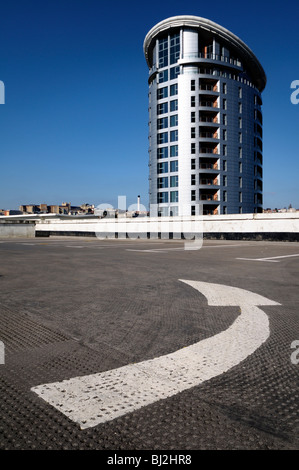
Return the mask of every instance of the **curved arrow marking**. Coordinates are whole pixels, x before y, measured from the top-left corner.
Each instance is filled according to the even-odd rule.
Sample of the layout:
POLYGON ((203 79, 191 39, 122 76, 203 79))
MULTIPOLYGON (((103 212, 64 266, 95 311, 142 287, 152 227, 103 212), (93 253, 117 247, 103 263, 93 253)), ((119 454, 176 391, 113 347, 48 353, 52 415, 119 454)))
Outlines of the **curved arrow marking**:
POLYGON ((83 429, 100 424, 133 411, 162 399, 167 398, 201 383, 227 371, 245 359, 264 343, 270 334, 268 316, 257 306, 264 305, 280 305, 280 304, 254 293, 238 288, 203 282, 180 280, 202 293, 208 299, 208 305, 217 306, 240 306, 241 313, 231 326, 226 330, 216 335, 184 348, 163 356, 135 364, 131 364, 108 371, 49 384, 44 384, 30 389, 46 401, 66 415, 83 429))

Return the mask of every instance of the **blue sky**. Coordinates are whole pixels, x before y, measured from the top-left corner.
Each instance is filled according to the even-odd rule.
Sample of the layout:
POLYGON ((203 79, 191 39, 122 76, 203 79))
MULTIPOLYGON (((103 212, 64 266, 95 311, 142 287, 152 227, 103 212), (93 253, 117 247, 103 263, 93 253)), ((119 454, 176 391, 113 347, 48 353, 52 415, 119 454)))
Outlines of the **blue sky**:
POLYGON ((0 7, 0 79, 5 85, 5 104, 0 106, 0 208, 16 209, 22 204, 59 204, 65 201, 74 205, 84 203, 96 204, 109 203, 116 207, 118 195, 126 196, 128 205, 136 202, 139 194, 144 205, 148 205, 148 70, 143 54, 143 40, 148 31, 157 23, 171 16, 187 14, 205 17, 225 27, 241 38, 253 51, 265 69, 268 81, 263 95, 264 135, 264 207, 299 207, 298 177, 299 173, 298 137, 299 106, 291 103, 291 82, 299 79, 299 65, 298 0, 272 1, 253 0, 249 2, 213 0, 215 2, 153 0, 148 3, 133 0, 106 2, 98 0, 53 0, 49 2, 33 0, 1 0, 0 7))

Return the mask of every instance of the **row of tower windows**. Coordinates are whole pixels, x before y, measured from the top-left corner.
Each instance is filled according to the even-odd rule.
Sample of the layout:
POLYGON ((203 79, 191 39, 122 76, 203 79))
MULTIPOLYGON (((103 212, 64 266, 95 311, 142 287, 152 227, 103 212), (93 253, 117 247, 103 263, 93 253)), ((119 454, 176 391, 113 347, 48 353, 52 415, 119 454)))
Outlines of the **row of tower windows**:
MULTIPOLYGON (((200 189, 197 198, 196 191, 192 190, 190 195, 190 199, 192 202, 199 201, 204 202, 202 201, 210 202, 210 204, 218 206, 220 201, 220 197, 216 194, 203 194, 200 189)), ((157 203, 160 204, 171 202, 170 203, 179 203, 179 191, 164 191, 157 193, 157 203)), ((253 202, 255 205, 262 204, 262 195, 258 194, 254 194, 254 198, 253 202)), ((239 191, 238 196, 238 201, 241 205, 243 202, 243 193, 239 191)), ((227 194, 226 191, 223 191, 223 198, 222 202, 228 202, 227 194)), ((240 205, 239 212, 242 213, 242 208, 240 205)), ((224 205, 223 209, 223 213, 226 213, 224 205)), ((195 216, 195 212, 190 214, 195 216)), ((191 207, 195 209, 195 205, 191 207)))
MULTIPOLYGON (((211 95, 209 98, 206 98, 201 95, 199 95, 198 99, 198 103, 196 103, 196 96, 190 96, 190 107, 194 108, 195 106, 203 107, 214 108, 217 113, 216 108, 219 109, 220 107, 219 98, 217 97, 213 98, 211 95)), ((168 109, 171 112, 178 110, 178 100, 176 99, 169 102, 167 101, 157 104, 157 114, 159 115, 168 113, 168 109)), ((227 111, 227 100, 223 98, 222 103, 222 109, 227 111)), ((242 111, 242 103, 238 102, 238 111, 241 115, 242 111)))
POLYGON ((158 100, 168 98, 168 92, 169 92, 169 96, 174 96, 178 94, 178 85, 177 83, 169 86, 169 91, 167 85, 166 87, 159 88, 157 91, 157 98, 158 100))
POLYGON ((178 116, 176 113, 175 115, 171 115, 169 119, 169 127, 168 124, 168 117, 164 117, 157 120, 157 128, 158 130, 165 129, 165 128, 178 126, 178 116))
MULTIPOLYGON (((178 157, 178 145, 171 145, 173 146, 159 147, 157 150, 157 159, 165 159, 171 157, 178 157)), ((201 142, 199 148, 199 153, 208 154, 214 155, 218 157, 220 154, 220 150, 219 146, 214 147, 203 147, 201 142)), ((255 152, 255 160, 260 161, 260 164, 262 164, 262 158, 261 153, 255 152)), ((196 144, 191 142, 191 154, 196 154, 196 144)), ((222 144, 222 155, 225 156, 227 155, 227 146, 222 144)), ((238 150, 240 159, 242 157, 242 147, 239 147, 238 150)), ((176 139, 177 137, 176 130, 172 139, 176 139)), ((168 137, 162 137, 162 139, 168 139, 168 137)), ((166 133, 161 133, 157 135, 168 134, 166 133)))
MULTIPOLYGON (((160 130, 169 127, 178 126, 178 115, 171 115, 168 122, 168 117, 158 118, 157 123, 157 129, 160 130), (169 121, 169 126, 168 124, 169 121)), ((213 117, 203 114, 199 110, 198 116, 199 122, 217 123, 219 124, 218 114, 213 117)), ((190 122, 195 124, 196 120, 196 112, 192 111, 190 117, 190 122)), ((223 113, 222 118, 222 124, 227 126, 227 115, 223 113)), ((256 129, 255 133, 259 133, 260 137, 262 137, 262 132, 260 127, 256 129)), ((239 127, 242 128, 242 120, 240 117, 239 122, 239 127)), ((157 114, 165 114, 160 111, 163 108, 159 108, 159 113, 157 114)), ((172 104, 172 111, 176 105, 172 104)), ((168 103, 163 103, 166 104, 168 103)))
POLYGON ((168 108, 170 112, 173 112, 178 110, 178 101, 176 98, 175 100, 171 100, 168 104, 168 102, 159 103, 157 106, 157 115, 169 113, 168 112, 168 108), (169 108, 168 106, 169 103, 169 108))
POLYGON ((168 166, 168 162, 159 162, 157 165, 157 174, 169 173, 168 172, 168 171, 173 172, 177 172, 178 170, 178 161, 176 160, 172 161, 170 161, 168 166))
POLYGON ((172 188, 174 187, 178 187, 178 175, 173 175, 175 176, 165 177, 159 177, 157 180, 157 188, 159 189, 168 188, 168 186, 172 188))
POLYGON ((177 33, 172 35, 168 38, 168 37, 160 39, 159 42, 158 54, 159 58, 159 66, 160 68, 168 66, 169 63, 171 65, 176 63, 179 59, 180 55, 180 35, 181 34, 177 33))
MULTIPOLYGON (((210 142, 198 142, 198 150, 195 142, 190 142, 190 151, 191 155, 198 153, 203 154, 210 154, 220 156, 220 144, 212 144, 212 146, 210 142)), ((164 145, 168 143, 178 142, 178 129, 175 130, 169 132, 171 133, 166 132, 158 133, 157 136, 157 145, 164 145)), ((157 149, 157 158, 159 159, 178 156, 178 146, 176 145, 174 146, 170 146, 170 156, 169 154, 168 147, 162 147, 157 149)), ((259 152, 255 152, 255 160, 260 160, 260 164, 262 164, 262 156, 260 152, 262 152, 262 143, 259 138, 254 137, 253 144, 255 148, 259 149, 259 152)), ((205 132, 201 132, 200 137, 219 139, 219 135, 215 133, 205 132)), ((222 155, 227 156, 227 145, 223 143, 222 148, 222 155)), ((243 158, 243 150, 241 146, 238 149, 238 154, 239 158, 243 158)), ((227 135, 226 130, 223 130, 222 140, 227 141, 227 135)), ((239 144, 242 144, 242 133, 239 133, 239 144)), ((195 130, 191 130, 191 138, 195 137, 195 130)))
POLYGON ((178 131, 177 129, 175 130, 169 132, 171 133, 166 132, 158 133, 157 136, 157 143, 158 145, 168 143, 168 138, 170 142, 174 142, 178 141, 178 131))
MULTIPOLYGON (((205 76, 205 79, 215 80, 221 78, 237 81, 248 86, 257 90, 256 86, 251 82, 250 77, 246 76, 243 71, 240 74, 232 73, 228 71, 212 67, 195 67, 195 73, 205 76)), ((150 86, 155 82, 160 83, 164 83, 170 80, 176 79, 181 72, 180 66, 173 66, 175 67, 166 68, 158 73, 157 81, 154 74, 150 82, 150 86)), ((255 104, 262 106, 262 101, 260 95, 256 95, 255 104)), ((242 89, 243 88, 239 87, 239 97, 242 98, 242 89)), ((225 93, 226 84, 224 84, 223 93, 225 93)), ((164 67, 159 66, 160 69, 164 67)), ((192 87, 195 85, 191 85, 192 87)), ((164 66, 167 67, 167 65, 164 66)))
POLYGON ((180 73, 180 67, 178 66, 176 66, 171 68, 168 70, 169 69, 162 70, 164 71, 159 72, 158 79, 159 83, 163 83, 168 81, 169 80, 175 80, 178 76, 180 73))
MULTIPOLYGON (((215 192, 206 193, 201 189, 197 190, 199 191, 193 190, 191 190, 191 194, 190 195, 191 201, 195 201, 197 200, 201 201, 220 202, 220 190, 219 190, 215 192)), ((222 193, 222 202, 228 202, 227 190, 223 190, 222 193)), ((239 203, 243 203, 243 193, 240 191, 238 195, 238 199, 239 203)))
MULTIPOLYGON (((208 185, 214 185, 218 186, 220 183, 219 179, 219 175, 214 175, 212 174, 207 176, 205 173, 201 173, 197 174, 190 174, 191 182, 190 180, 191 187, 197 184, 208 185)), ((168 162, 157 163, 157 172, 159 176, 159 174, 168 173, 168 162)), ((157 187, 160 189, 168 186, 168 177, 159 177, 157 180, 157 187)), ((178 186, 178 177, 179 176, 175 175, 170 177, 170 186, 173 187, 178 186)), ((177 162, 170 162, 174 165, 170 166, 170 172, 174 171, 178 171, 177 162)), ((222 185, 227 187, 227 175, 223 175, 222 180, 222 185)), ((239 187, 242 188, 243 180, 242 176, 239 176, 239 187)))
MULTIPOLYGON (((220 182, 219 175, 214 176, 212 175, 208 175, 201 173, 197 175, 195 174, 191 174, 191 178, 190 185, 195 187, 197 184, 202 185, 206 185, 207 187, 212 186, 220 186, 220 182)), ((178 187, 179 182, 178 175, 172 175, 174 176, 157 177, 157 188, 160 189, 171 187, 178 187)), ((253 187, 254 191, 262 191, 262 182, 260 181, 254 180, 253 187)), ((228 179, 227 175, 222 175, 222 186, 227 188, 228 184, 228 179)), ((241 190, 243 186, 243 177, 239 175, 238 180, 238 185, 241 190)), ((165 171, 158 171, 159 175, 165 171)), ((169 171, 167 169, 166 173, 169 171)))
MULTIPOLYGON (((216 204, 220 202, 220 195, 218 190, 216 193, 203 193, 201 189, 197 191, 195 190, 191 190, 190 195, 190 199, 192 202, 197 201, 205 201, 216 204)), ((163 191, 157 193, 157 202, 160 203, 174 202, 179 202, 179 191, 163 191)), ((254 204, 262 204, 262 194, 254 194, 254 204)), ((222 202, 228 202, 228 198, 227 191, 225 190, 221 193, 223 193, 222 202)), ((238 202, 243 204, 243 193, 240 191, 238 194, 238 202)))
POLYGON ((169 193, 167 192, 159 192, 157 195, 157 203, 160 204, 171 202, 171 203, 175 203, 179 202, 179 196, 178 191, 170 191, 169 193))
MULTIPOLYGON (((178 160, 174 160, 169 162, 159 162, 157 165, 157 173, 159 174, 164 173, 168 173, 168 166, 170 172, 174 172, 178 171, 178 160)), ((199 161, 198 168, 202 170, 220 170, 219 166, 218 161, 203 161, 199 158, 198 163, 199 161)), ((261 168, 255 165, 254 168, 254 175, 257 176, 262 177, 262 172, 261 168)), ((191 159, 190 164, 190 170, 196 170, 196 159, 191 159)), ((222 160, 222 171, 227 171, 227 160, 222 160)), ((239 162, 238 170, 239 168, 239 173, 243 173, 243 166, 242 162, 239 162)))

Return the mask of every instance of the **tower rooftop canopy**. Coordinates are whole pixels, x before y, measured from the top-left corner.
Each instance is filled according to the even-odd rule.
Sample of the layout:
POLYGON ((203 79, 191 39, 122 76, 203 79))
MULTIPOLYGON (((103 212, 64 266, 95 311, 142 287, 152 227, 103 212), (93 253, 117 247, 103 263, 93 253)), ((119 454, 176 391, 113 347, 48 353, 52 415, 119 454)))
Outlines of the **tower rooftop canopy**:
POLYGON ((241 39, 225 28, 218 24, 210 20, 200 17, 189 15, 171 17, 156 24, 148 33, 145 38, 143 46, 145 56, 149 69, 153 64, 151 63, 152 57, 151 51, 153 50, 156 39, 165 33, 169 33, 170 30, 178 30, 183 27, 190 28, 197 28, 200 32, 203 38, 213 38, 218 39, 221 43, 232 51, 236 51, 236 55, 242 63, 244 68, 250 75, 259 91, 262 92, 266 85, 266 75, 262 66, 252 51, 241 39))

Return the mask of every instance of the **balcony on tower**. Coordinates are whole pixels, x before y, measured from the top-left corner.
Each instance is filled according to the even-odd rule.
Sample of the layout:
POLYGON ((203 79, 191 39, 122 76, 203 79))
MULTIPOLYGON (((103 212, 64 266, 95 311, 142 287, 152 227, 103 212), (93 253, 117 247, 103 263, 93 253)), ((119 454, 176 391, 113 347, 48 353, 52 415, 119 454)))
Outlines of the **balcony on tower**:
POLYGON ((212 141, 219 140, 219 131, 217 127, 216 129, 212 127, 203 126, 199 128, 199 137, 201 140, 202 141, 212 141))
POLYGON ((206 79, 200 79, 199 88, 200 94, 210 94, 219 93, 219 81, 217 80, 212 79, 208 79, 204 78, 206 79))
POLYGON ((201 172, 199 175, 199 187, 205 189, 206 187, 210 187, 213 186, 218 187, 219 185, 219 175, 214 175, 208 172, 201 172))
POLYGON ((206 142, 200 142, 199 147, 199 152, 201 155, 201 157, 210 156, 211 154, 214 155, 219 155, 219 144, 216 144, 212 142, 206 142))
POLYGON ((210 126, 215 126, 219 125, 219 114, 217 111, 213 110, 211 111, 205 110, 203 111, 199 111, 199 124, 200 126, 204 126, 207 124, 210 126))
POLYGON ((207 91, 205 94, 201 95, 199 95, 199 107, 204 109, 215 110, 219 110, 219 97, 211 94, 207 94, 207 91))
POLYGON ((203 206, 202 213, 204 215, 218 215, 219 213, 219 205, 204 204, 203 206))
POLYGON ((218 172, 219 172, 219 159, 211 159, 213 158, 201 159, 200 157, 199 164, 199 169, 205 172, 213 173, 218 172))
POLYGON ((257 164, 261 166, 263 165, 263 157, 261 153, 262 152, 257 151, 255 157, 257 164))
POLYGON ((219 190, 213 190, 205 189, 201 189, 199 193, 199 200, 204 203, 210 204, 212 203, 214 204, 219 203, 220 200, 219 195, 219 190))
POLYGON ((219 209, 220 199, 219 190, 215 189, 203 188, 199 190, 199 201, 202 206, 202 214, 205 215, 215 215, 219 214, 219 209))

